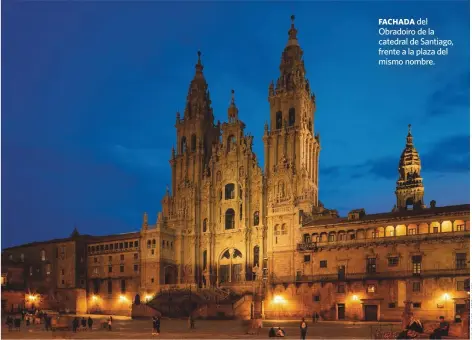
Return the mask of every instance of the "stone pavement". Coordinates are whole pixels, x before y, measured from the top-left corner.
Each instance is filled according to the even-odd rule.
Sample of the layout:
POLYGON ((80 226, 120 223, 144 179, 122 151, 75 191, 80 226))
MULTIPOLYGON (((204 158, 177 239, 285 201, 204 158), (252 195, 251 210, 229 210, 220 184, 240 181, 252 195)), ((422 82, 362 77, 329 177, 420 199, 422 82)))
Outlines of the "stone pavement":
MULTIPOLYGON (((235 339, 240 338, 244 339, 267 338, 270 326, 283 327, 286 332, 286 339, 300 339, 298 321, 280 321, 272 320, 264 323, 264 327, 260 331, 258 335, 248 335, 246 323, 239 320, 222 320, 218 321, 208 320, 196 320, 196 329, 192 330, 188 329, 187 320, 170 320, 162 319, 160 336, 151 337, 152 324, 151 320, 118 320, 114 319, 112 331, 97 329, 101 319, 95 319, 93 330, 74 333, 70 332, 46 332, 43 325, 36 325, 27 327, 23 325, 20 332, 9 332, 4 323, 2 325, 2 339, 116 339, 120 338, 135 339, 148 339, 152 338, 159 339, 235 339)), ((371 326, 378 326, 377 323, 352 323, 322 322, 315 324, 309 322, 307 339, 371 339, 371 326)), ((390 326, 385 324, 381 327, 397 329, 401 326, 397 324, 390 326)))

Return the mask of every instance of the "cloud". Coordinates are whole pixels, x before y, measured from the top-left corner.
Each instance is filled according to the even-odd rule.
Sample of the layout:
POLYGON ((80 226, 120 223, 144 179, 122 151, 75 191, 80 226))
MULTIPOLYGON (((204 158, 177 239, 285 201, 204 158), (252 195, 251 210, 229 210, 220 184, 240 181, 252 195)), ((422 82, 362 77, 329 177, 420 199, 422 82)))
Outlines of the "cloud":
MULTIPOLYGON (((465 173, 470 171, 470 136, 466 135, 459 135, 442 139, 431 145, 428 151, 422 154, 420 151, 420 157, 422 164, 422 172, 433 173, 465 173)), ((398 167, 399 157, 391 156, 387 156, 376 159, 372 159, 356 165, 332 166, 324 167, 320 168, 321 175, 330 178, 360 179, 369 177, 374 178, 392 180, 396 179, 398 175, 398 167)))
POLYGON ((427 116, 436 116, 449 114, 456 108, 468 108, 470 100, 470 91, 469 74, 467 71, 456 76, 432 93, 428 100, 427 107, 427 116))

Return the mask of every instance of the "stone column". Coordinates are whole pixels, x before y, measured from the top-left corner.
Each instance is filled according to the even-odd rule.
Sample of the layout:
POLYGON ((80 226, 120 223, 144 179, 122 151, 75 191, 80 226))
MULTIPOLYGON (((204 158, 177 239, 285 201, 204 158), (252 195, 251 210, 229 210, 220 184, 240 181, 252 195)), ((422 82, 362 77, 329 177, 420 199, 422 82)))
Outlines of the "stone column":
POLYGON ((412 304, 412 301, 406 300, 408 301, 404 301, 404 310, 402 314, 402 329, 404 329, 409 325, 411 317, 413 316, 413 313, 411 308, 412 304))

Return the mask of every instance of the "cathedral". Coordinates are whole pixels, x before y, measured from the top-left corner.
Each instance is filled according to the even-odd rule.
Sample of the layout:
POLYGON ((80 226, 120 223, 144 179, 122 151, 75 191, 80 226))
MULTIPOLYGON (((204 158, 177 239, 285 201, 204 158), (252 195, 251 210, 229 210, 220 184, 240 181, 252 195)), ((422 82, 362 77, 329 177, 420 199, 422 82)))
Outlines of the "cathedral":
POLYGON ((76 229, 70 238, 33 243, 5 249, 2 258, 2 302, 11 307, 34 303, 24 296, 15 302, 4 294, 15 289, 37 293, 44 305, 68 305, 71 310, 131 315, 140 302, 171 316, 180 291, 188 290, 195 295, 189 311, 203 317, 217 314, 232 317, 297 318, 317 313, 324 320, 398 320, 405 305, 409 305, 427 320, 449 312, 451 316, 465 310, 469 278, 469 204, 439 207, 432 200, 428 208, 423 201, 424 190, 420 157, 414 146, 410 125, 399 163, 394 210, 378 214, 367 214, 364 209, 353 209, 346 218, 321 204, 318 196, 320 137, 315 128, 316 101, 307 77, 293 16, 286 45, 282 52, 278 78, 268 86, 269 123, 264 126, 264 169, 260 168, 253 150, 253 137, 245 133, 245 124, 240 118, 234 92, 227 113, 227 123, 215 122, 200 52, 189 88, 184 112, 176 115, 176 148, 171 151, 170 163, 172 182, 162 199, 162 210, 151 223, 145 212, 140 232, 103 236, 80 235, 76 229), (16 270, 25 270, 25 282, 15 279, 16 270))

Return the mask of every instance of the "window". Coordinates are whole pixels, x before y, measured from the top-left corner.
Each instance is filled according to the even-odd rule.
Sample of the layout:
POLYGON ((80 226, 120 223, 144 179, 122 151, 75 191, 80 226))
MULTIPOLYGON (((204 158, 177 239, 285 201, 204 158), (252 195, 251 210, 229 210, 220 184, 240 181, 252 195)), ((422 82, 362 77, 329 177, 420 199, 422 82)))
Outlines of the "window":
POLYGON ((284 223, 281 227, 281 234, 284 235, 288 234, 288 231, 285 224, 284 223))
POLYGON ((196 136, 194 133, 191 137, 191 149, 192 153, 194 151, 196 151, 196 136))
POLYGON ((98 275, 99 272, 98 267, 96 267, 93 269, 93 273, 97 275, 98 275))
POLYGON ((186 138, 185 136, 181 138, 181 154, 184 154, 185 153, 187 148, 186 142, 186 138))
POLYGON ((124 271, 124 265, 120 265, 120 272, 123 273, 124 271))
POLYGON ((112 273, 112 265, 109 265, 108 270, 109 273, 112 273))
POLYGON ((20 257, 21 262, 24 262, 24 257, 25 259, 23 252, 22 254, 21 252, 20 257))
POLYGON ((396 308, 396 303, 394 302, 392 302, 388 304, 388 308, 396 308))
POLYGON ((13 260, 13 256, 11 253, 9 256, 9 260, 12 261, 13 260))
POLYGON ((134 247, 137 247, 135 248, 139 247, 139 241, 134 241, 134 247))
POLYGON ((124 261, 124 254, 121 254, 120 256, 120 260, 123 261, 124 261))
POLYGON ((121 293, 125 293, 126 291, 126 282, 125 280, 121 280, 121 293))
POLYGON ((46 264, 46 275, 50 275, 51 273, 51 264, 46 264))
POLYGON ((41 261, 46 261, 46 252, 45 250, 41 250, 40 255, 41 261))
POLYGON ((114 248, 114 244, 110 244, 109 247, 110 250, 113 250, 114 248))
POLYGON ((413 303, 413 308, 421 308, 421 303, 420 302, 417 302, 413 303))
POLYGON ((128 244, 130 244, 128 242, 124 242, 124 248, 128 248, 128 244))
POLYGON ((289 126, 293 126, 295 123, 295 108, 290 108, 289 111, 289 126))
POLYGON ((377 231, 373 231, 372 234, 372 238, 378 238, 379 236, 379 232, 377 231))
POLYGON ((409 229, 408 230, 408 235, 416 235, 416 230, 417 232, 416 228, 411 228, 409 229))
POLYGON ((375 293, 376 291, 376 286, 374 284, 370 284, 368 285, 367 286, 367 293, 375 293))
POLYGON ((151 283, 154 283, 154 278, 151 278, 151 283))
POLYGON ((305 234, 304 233, 303 238, 304 243, 309 243, 311 242, 311 238, 309 234, 305 234))
POLYGON ((108 280, 108 294, 112 294, 112 281, 110 280, 108 280))
POLYGON ((162 247, 165 248, 165 244, 166 245, 164 240, 162 240, 162 247))
POLYGON ((173 249, 173 242, 171 240, 170 244, 170 248, 173 249))
POLYGON ((65 274, 65 270, 63 269, 61 269, 61 275, 64 275, 65 274))
POLYGON ((117 243, 115 243, 114 249, 117 250, 119 249, 119 244, 117 243))
POLYGON ((464 224, 460 224, 459 226, 459 223, 456 227, 456 231, 464 231, 465 229, 465 228, 464 224))
POLYGON ((120 243, 119 244, 119 249, 123 249, 124 244, 122 242, 120 243))
POLYGON ((388 265, 389 267, 393 267, 398 266, 399 262, 399 258, 397 257, 389 257, 388 260, 388 265))
POLYGON ((243 207, 241 203, 240 205, 240 222, 242 220, 243 216, 243 207))
POLYGON ((108 261, 111 262, 112 262, 112 256, 108 256, 108 261))
POLYGON ((203 222, 203 232, 206 232, 207 230, 207 219, 204 219, 203 222))
POLYGON ((135 264, 134 267, 134 271, 137 272, 138 272, 138 268, 139 269, 137 264, 135 264))
POLYGON ((328 238, 328 242, 334 242, 335 240, 335 235, 333 234, 329 234, 328 238))
POLYGON ((368 258, 367 261, 367 273, 376 273, 376 258, 368 258))
POLYGON ((104 245, 100 245, 100 250, 103 251, 104 249, 104 245))
POLYGON ((467 268, 466 259, 466 253, 456 253, 456 269, 463 269, 467 268))
POLYGON ((306 263, 310 262, 311 258, 311 256, 309 255, 304 255, 304 262, 306 263))
POLYGON ((259 246, 256 245, 254 248, 253 253, 254 251, 254 259, 253 257, 254 261, 253 266, 259 266, 259 258, 260 250, 259 246))
POLYGON ((320 262, 320 268, 327 268, 327 260, 323 260, 321 261, 320 262))
POLYGON ((463 291, 467 290, 465 288, 465 281, 457 281, 456 284, 456 290, 459 291, 463 291))
POLYGON ((204 250, 203 253, 203 270, 206 270, 207 266, 207 250, 204 250))
POLYGON ((343 284, 338 284, 337 289, 337 293, 344 294, 345 292, 345 285, 343 284))
POLYGON ((350 234, 350 240, 352 240, 356 239, 356 235, 353 233, 354 234, 350 234))
POLYGON ((64 286, 65 283, 65 280, 61 280, 61 282, 64 286))
POLYGON ((439 227, 433 227, 433 233, 439 233, 439 227))
POLYGON ((420 292, 421 288, 421 282, 413 282, 412 285, 412 291, 415 292, 420 292))
POLYGON ((274 235, 279 235, 280 233, 278 225, 277 224, 274 228, 274 235))
POLYGON ((314 295, 313 297, 313 301, 318 302, 320 301, 320 296, 318 295, 314 295))
POLYGON ((151 254, 152 255, 154 255, 154 249, 152 249, 151 254))
POLYGON ((148 240, 147 243, 147 248, 150 249, 151 247, 151 240, 148 240))
POLYGON ((282 112, 280 111, 279 110, 276 114, 276 129, 281 129, 282 127, 282 112))
POLYGON ((226 184, 225 189, 225 200, 234 199, 235 197, 235 185, 232 183, 228 183, 230 184, 226 184))
POLYGON ((236 145, 236 140, 235 136, 231 135, 230 135, 227 140, 227 152, 230 152, 233 145, 236 145))
POLYGON ((134 260, 137 260, 138 258, 138 253, 135 253, 134 256, 134 260))
POLYGON ((258 226, 259 224, 259 211, 257 211, 254 213, 253 224, 254 226, 258 226))
POLYGON ((227 210, 225 214, 225 229, 227 230, 236 228, 235 227, 235 214, 234 210, 230 208, 230 209, 227 210))
POLYGON ((419 275, 421 272, 421 268, 422 256, 420 255, 416 255, 412 257, 413 274, 419 275))
POLYGON ((94 257, 94 263, 98 263, 98 258, 96 257, 94 257))
POLYGON ((156 241, 154 238, 152 241, 152 248, 156 248, 156 241))

